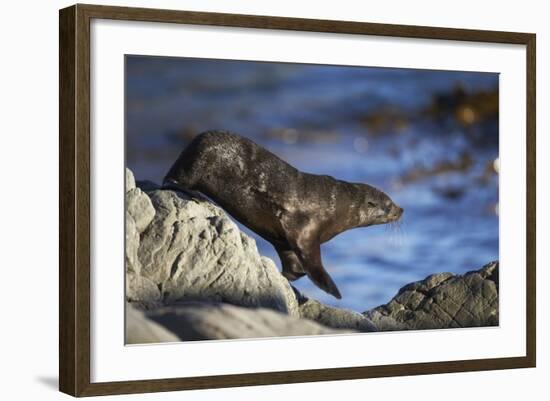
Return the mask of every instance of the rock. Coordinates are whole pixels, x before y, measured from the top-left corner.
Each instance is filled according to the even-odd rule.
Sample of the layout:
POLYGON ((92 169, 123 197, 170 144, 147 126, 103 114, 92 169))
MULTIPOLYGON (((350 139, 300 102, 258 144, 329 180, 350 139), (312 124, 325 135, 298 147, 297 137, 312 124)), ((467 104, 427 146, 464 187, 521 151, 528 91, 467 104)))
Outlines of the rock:
POLYGON ((155 214, 155 210, 149 198, 141 189, 136 187, 126 193, 126 201, 127 213, 133 217, 138 233, 142 233, 151 222, 155 214))
MULTIPOLYGON (((126 243, 125 250, 126 272, 135 276, 132 282, 137 284, 142 282, 136 278, 141 274, 141 264, 139 260, 138 253, 140 242, 140 235, 152 220, 154 216, 155 212, 149 197, 138 188, 136 186, 133 174, 130 169, 126 169, 126 192, 125 237, 126 243)), ((130 287, 130 291, 136 295, 136 291, 140 290, 142 286, 136 288, 130 287)), ((127 289, 129 288, 127 281, 127 289)))
POLYGON ((126 211, 133 219, 138 233, 142 233, 152 220, 155 214, 155 209, 154 209, 150 199, 141 189, 135 186, 135 181, 132 172, 128 169, 126 169, 126 211))
MULTIPOLYGON (((288 282, 280 273, 273 262, 259 254, 254 240, 240 231, 236 225, 222 210, 205 199, 201 200, 193 198, 186 194, 170 190, 155 190, 146 193, 136 188, 144 196, 150 200, 154 213, 147 212, 152 219, 140 234, 138 257, 141 265, 139 271, 141 276, 146 277, 160 289, 163 302, 168 303, 183 300, 202 300, 228 303, 251 307, 265 307, 293 315, 299 316, 296 298, 288 282)), ((139 209, 146 213, 147 207, 139 209)), ((147 222, 148 218, 142 219, 142 223, 147 222)), ((136 221, 136 228, 139 233, 139 226, 136 221)), ((133 197, 127 197, 127 201, 133 197)))
POLYGON ((133 173, 130 169, 126 168, 125 171, 125 188, 126 192, 136 187, 135 179, 133 173))
POLYGON ((161 325, 178 336, 182 340, 217 340, 241 338, 296 336, 349 333, 349 330, 341 330, 328 328, 307 319, 302 319, 264 308, 247 308, 226 304, 218 304, 191 302, 166 307, 152 311, 147 314, 148 318, 161 325))
POLYGON ((125 219, 125 241, 126 239, 125 248, 125 265, 127 273, 134 273, 139 275, 141 271, 141 264, 138 257, 138 251, 140 239, 135 222, 132 216, 127 212, 125 219))
POLYGON ((136 187, 133 173, 128 169, 126 169, 126 205, 127 209, 125 217, 126 228, 125 231, 126 240, 125 253, 126 278, 125 282, 126 288, 126 299, 142 309, 150 309, 159 305, 161 300, 161 296, 159 288, 152 281, 145 277, 141 276, 141 263, 138 256, 138 251, 140 244, 140 234, 151 221, 154 216, 155 212, 148 196, 136 187), (140 221, 140 226, 137 225, 134 216, 140 221))
POLYGON ((498 305, 498 262, 491 262, 478 271, 473 271, 461 276, 448 273, 434 274, 421 281, 405 285, 390 302, 364 313, 381 331, 421 329, 433 329, 467 327, 495 326, 499 324, 498 305))
POLYGON ((132 303, 140 309, 149 310, 162 305, 162 300, 159 288, 149 279, 133 272, 126 272, 126 300, 132 303))
MULTIPOLYGON (((127 273, 131 273, 140 274, 141 266, 137 254, 139 246, 139 233, 132 214, 126 211, 125 218, 125 268, 127 273)), ((131 190, 135 189, 135 182, 133 174, 130 170, 126 168, 126 175, 125 173, 126 181, 126 197, 125 201, 128 209, 128 204, 129 200, 128 195, 131 190)))
POLYGON ((373 332, 377 331, 377 327, 365 316, 360 313, 349 310, 328 306, 323 304, 318 301, 298 295, 300 316, 317 322, 325 326, 334 328, 349 329, 361 332, 373 332))
POLYGON ((146 317, 143 312, 137 310, 127 303, 126 308, 126 344, 160 343, 167 342, 176 342, 181 341, 177 336, 165 328, 146 317))

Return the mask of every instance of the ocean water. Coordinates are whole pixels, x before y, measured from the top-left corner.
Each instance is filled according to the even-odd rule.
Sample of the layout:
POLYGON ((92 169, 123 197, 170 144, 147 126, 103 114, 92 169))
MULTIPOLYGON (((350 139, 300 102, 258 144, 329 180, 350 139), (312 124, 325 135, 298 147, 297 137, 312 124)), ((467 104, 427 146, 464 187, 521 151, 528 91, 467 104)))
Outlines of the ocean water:
MULTIPOLYGON (((438 272, 465 273, 498 258, 498 119, 473 120, 466 117, 467 124, 457 123, 455 105, 461 91, 468 94, 498 92, 498 74, 484 73, 308 65, 132 56, 126 58, 126 162, 138 180, 160 181, 180 152, 194 135, 206 130, 221 129, 233 131, 254 140, 302 171, 330 175, 343 180, 368 183, 384 191, 406 211, 398 224, 353 229, 339 235, 321 246, 324 264, 341 291, 343 299, 337 300, 317 288, 305 277, 293 283, 300 291, 325 303, 361 312, 387 302, 404 285, 438 272), (433 104, 447 112, 434 117, 433 104)), ((243 230, 255 238, 260 253, 272 258, 279 267, 280 262, 272 246, 249 230, 241 226, 243 230)), ((482 100, 474 104, 482 110, 487 108, 482 100)))

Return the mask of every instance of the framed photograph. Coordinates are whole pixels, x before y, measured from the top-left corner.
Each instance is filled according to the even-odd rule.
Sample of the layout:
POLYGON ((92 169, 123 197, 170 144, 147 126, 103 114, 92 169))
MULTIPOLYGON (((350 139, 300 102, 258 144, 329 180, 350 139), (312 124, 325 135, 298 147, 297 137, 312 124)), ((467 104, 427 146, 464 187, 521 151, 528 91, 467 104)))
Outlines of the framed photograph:
POLYGON ((535 34, 86 5, 60 9, 60 391, 75 396, 85 396, 534 367, 536 362, 535 265, 535 34))

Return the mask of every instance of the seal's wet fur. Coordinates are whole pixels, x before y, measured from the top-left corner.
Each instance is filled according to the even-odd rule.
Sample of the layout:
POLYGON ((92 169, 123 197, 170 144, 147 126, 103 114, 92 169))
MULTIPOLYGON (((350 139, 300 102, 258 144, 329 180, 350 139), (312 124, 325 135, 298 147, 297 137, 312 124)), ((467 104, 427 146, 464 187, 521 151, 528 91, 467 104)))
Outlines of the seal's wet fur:
POLYGON ((288 280, 295 280, 306 274, 318 287, 338 298, 342 298, 339 290, 323 266, 321 259, 320 245, 342 232, 354 228, 386 223, 398 220, 403 212, 386 194, 367 184, 345 182, 326 175, 316 175, 301 172, 272 153, 248 139, 226 131, 208 131, 197 136, 181 154, 164 179, 164 185, 190 191, 199 191, 216 202, 237 220, 274 245, 282 262, 283 274, 288 280))

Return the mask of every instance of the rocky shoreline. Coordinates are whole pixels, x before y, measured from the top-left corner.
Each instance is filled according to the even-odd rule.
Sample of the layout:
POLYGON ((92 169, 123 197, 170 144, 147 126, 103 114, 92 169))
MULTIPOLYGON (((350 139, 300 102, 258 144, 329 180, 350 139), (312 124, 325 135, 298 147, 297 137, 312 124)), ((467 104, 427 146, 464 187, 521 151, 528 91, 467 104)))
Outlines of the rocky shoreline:
POLYGON ((300 294, 280 273, 272 260, 259 254, 254 240, 242 232, 223 210, 205 199, 170 190, 161 190, 152 182, 136 182, 131 171, 126 169, 126 297, 127 303, 126 342, 130 344, 196 340, 291 336, 360 332, 490 326, 498 325, 498 262, 493 262, 476 271, 460 276, 449 273, 434 274, 424 280, 406 285, 389 303, 362 313, 328 306, 300 294))

